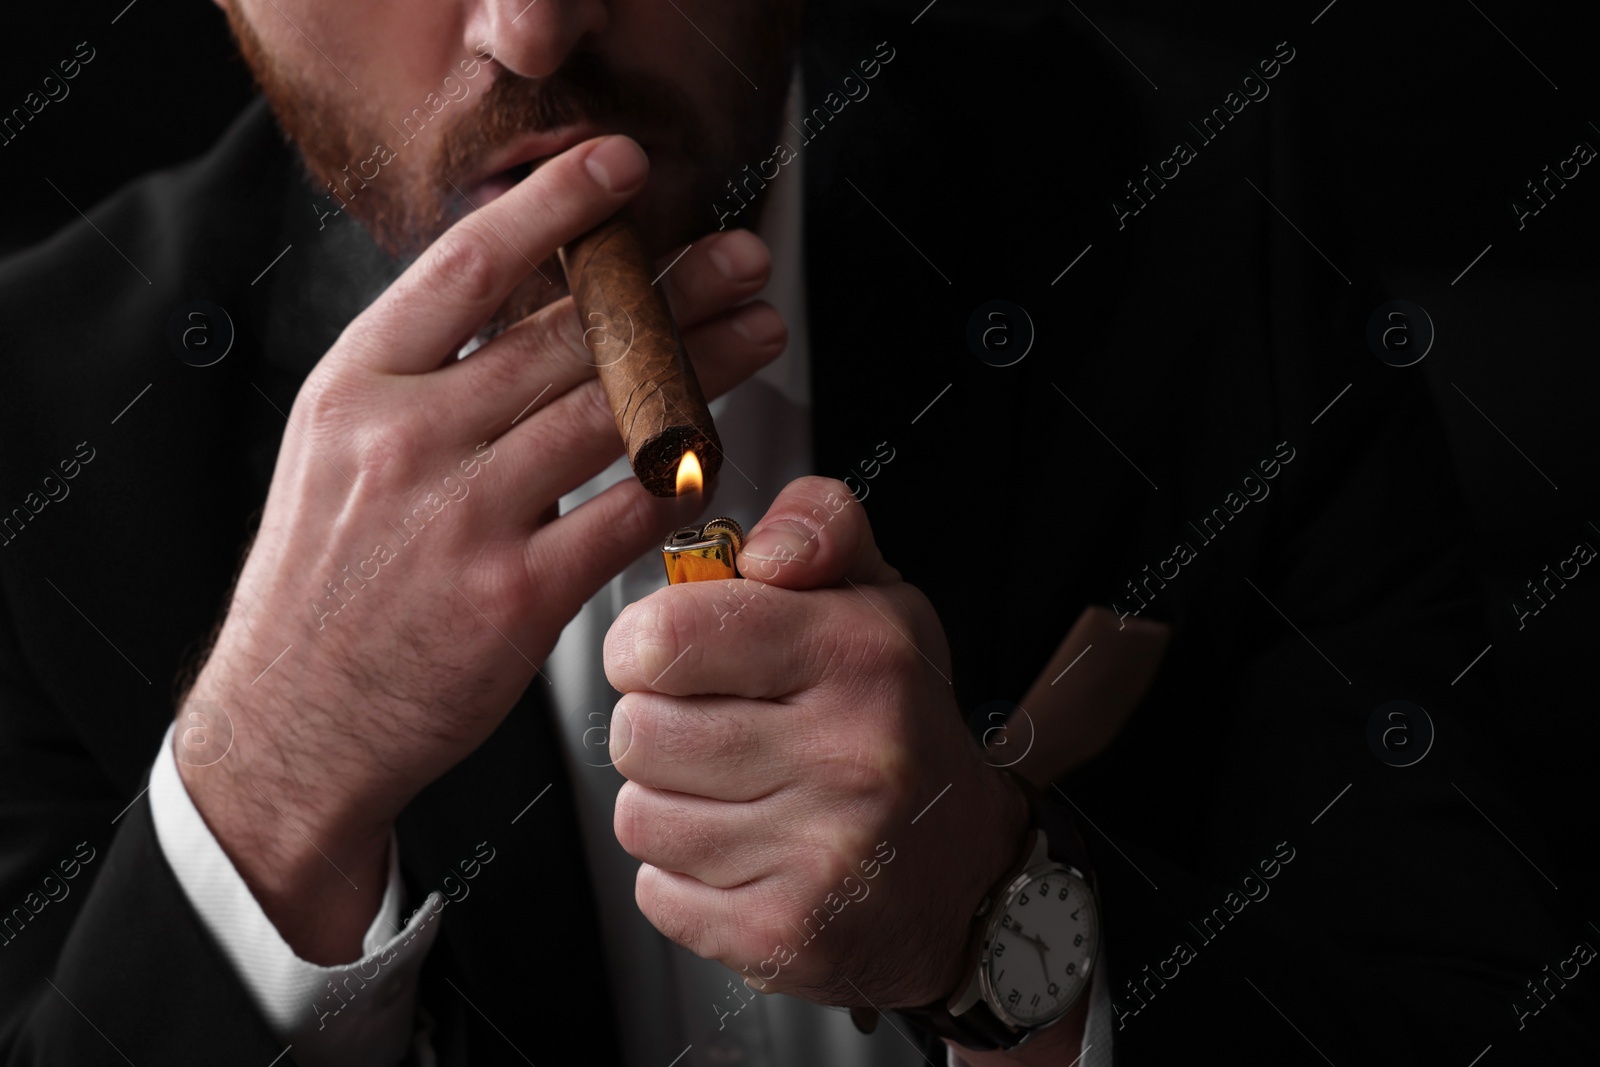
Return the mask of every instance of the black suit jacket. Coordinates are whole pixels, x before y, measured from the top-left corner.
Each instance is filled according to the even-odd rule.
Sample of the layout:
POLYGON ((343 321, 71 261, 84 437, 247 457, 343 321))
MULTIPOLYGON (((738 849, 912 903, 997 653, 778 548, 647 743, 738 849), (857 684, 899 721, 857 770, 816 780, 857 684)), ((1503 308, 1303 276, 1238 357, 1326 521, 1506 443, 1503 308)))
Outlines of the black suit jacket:
MULTIPOLYGON (((993 34, 933 14, 916 24, 814 24, 805 56, 808 108, 886 40, 896 57, 805 146, 806 242, 817 470, 858 484, 886 557, 932 598, 950 635, 962 708, 1020 698, 1085 604, 1135 606, 1130 581, 1176 636, 1151 693, 1112 748, 1060 784, 1089 840, 1103 897, 1119 1064, 1163 1064, 1194 1053, 1241 1063, 1465 1063, 1491 1042, 1498 1055, 1571 1063, 1595 1042, 1581 1024, 1579 979, 1519 1032, 1511 1005, 1584 934, 1483 814, 1520 826, 1475 761, 1495 708, 1473 674, 1451 681, 1483 646, 1480 608, 1459 567, 1459 509, 1420 379, 1379 363, 1365 345, 1364 320, 1381 296, 1339 252, 1336 204, 1304 195, 1316 158, 1298 142, 1299 111, 1285 77, 1271 106, 1247 109, 1121 226, 1110 202, 1170 149, 1182 108, 1158 109, 1120 58, 1051 17, 993 34), (1438 731, 1430 757, 1404 770, 1379 763, 1365 740, 1371 710, 1392 698, 1426 706, 1438 731), (993 298, 1025 307, 1036 333, 1026 358, 1004 369, 980 361, 967 341, 972 312, 993 298), (1197 527, 1254 470, 1290 450, 1269 492, 1210 538, 1197 527), (1239 905, 1242 878, 1277 860, 1267 898, 1239 905), (1166 574, 1180 542, 1193 552, 1176 577, 1148 585, 1147 567, 1166 574), (1320 246, 1283 224, 1266 197, 1320 246)), ((21 909, 0 950, 0 1047, 14 1063, 261 1063, 282 1052, 186 901, 159 849, 141 792, 182 672, 206 646, 264 498, 284 419, 301 379, 371 294, 353 284, 372 251, 349 218, 318 225, 317 198, 259 102, 203 160, 138 182, 0 270, 0 337, 6 357, 0 508, 15 519, 0 553, 0 907, 21 909), (167 339, 172 318, 196 299, 224 306, 235 332, 229 356, 207 369, 180 363, 167 339), (46 875, 89 850, 60 901, 35 893, 46 875), (49 500, 43 478, 88 453, 64 497, 49 500)), ((534 688, 480 750, 417 797, 399 825, 404 873, 415 902, 483 840, 498 856, 442 927, 421 992, 445 1063, 562 1059, 609 1063, 628 1008, 607 998, 579 838, 549 712, 534 688), (548 782, 547 797, 515 826, 510 823, 548 782)), ((1193 61, 1188 80, 1208 108, 1232 75, 1193 61)))

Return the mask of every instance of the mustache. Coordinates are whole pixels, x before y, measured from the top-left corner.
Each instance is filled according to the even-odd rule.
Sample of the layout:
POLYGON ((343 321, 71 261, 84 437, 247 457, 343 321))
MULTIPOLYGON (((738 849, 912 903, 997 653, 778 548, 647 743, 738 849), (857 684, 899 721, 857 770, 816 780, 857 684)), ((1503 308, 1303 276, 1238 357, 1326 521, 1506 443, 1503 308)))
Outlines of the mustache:
POLYGON ((693 152, 700 147, 699 124, 681 89, 672 83, 655 79, 619 77, 598 53, 582 52, 570 56, 555 73, 546 78, 530 79, 501 68, 495 80, 471 114, 448 132, 440 151, 439 170, 456 183, 471 175, 484 159, 514 137, 529 132, 550 130, 586 119, 605 129, 670 129, 681 136, 685 148, 693 152))

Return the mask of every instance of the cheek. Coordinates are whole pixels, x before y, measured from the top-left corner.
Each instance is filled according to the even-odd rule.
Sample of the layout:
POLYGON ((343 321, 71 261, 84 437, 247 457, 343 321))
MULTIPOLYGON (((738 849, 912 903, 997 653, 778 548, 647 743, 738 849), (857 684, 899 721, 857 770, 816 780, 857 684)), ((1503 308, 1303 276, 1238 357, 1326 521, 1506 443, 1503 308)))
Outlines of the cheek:
MULTIPOLYGON (((317 0, 249 0, 255 27, 264 31, 271 21, 279 25, 273 32, 285 40, 291 37, 300 43, 295 55, 309 52, 314 62, 346 88, 345 97, 371 94, 373 103, 399 104, 393 95, 403 80, 416 88, 402 112, 420 101, 425 92, 438 89, 444 77, 452 72, 453 62, 469 51, 462 41, 462 4, 448 0, 342 0, 338 4, 317 0), (350 88, 347 77, 360 89, 350 88)), ((302 70, 313 64, 302 57, 302 70)))

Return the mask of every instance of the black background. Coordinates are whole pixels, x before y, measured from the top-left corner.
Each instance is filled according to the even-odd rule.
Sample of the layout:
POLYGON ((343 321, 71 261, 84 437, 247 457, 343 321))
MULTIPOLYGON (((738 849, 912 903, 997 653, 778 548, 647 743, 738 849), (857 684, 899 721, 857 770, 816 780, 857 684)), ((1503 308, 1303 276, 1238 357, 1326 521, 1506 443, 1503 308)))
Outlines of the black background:
MULTIPOLYGON (((1524 809, 1517 838, 1590 911, 1593 843, 1600 834, 1593 789, 1597 742, 1594 657, 1600 575, 1587 568, 1521 631, 1510 605, 1522 584, 1569 555, 1578 540, 1600 546, 1593 403, 1600 381, 1593 338, 1600 161, 1588 165, 1520 232, 1510 204, 1524 183, 1568 156, 1577 140, 1600 147, 1594 24, 1577 6, 1492 0, 1399 5, 1368 0, 1297 0, 1292 3, 1110 5, 1100 0, 1068 15, 1086 36, 1103 30, 1154 83, 1174 125, 1216 103, 1217 84, 1184 84, 1181 73, 1195 56, 1242 73, 1284 39, 1302 50, 1293 77, 1315 106, 1303 139, 1323 162, 1320 193, 1341 202, 1352 227, 1343 242, 1395 292, 1427 308, 1438 335, 1424 365, 1475 524, 1467 533, 1488 599, 1493 647, 1474 668, 1497 678, 1506 713, 1499 741, 1510 777, 1506 790, 1524 809)), ((0 113, 8 113, 85 40, 97 51, 62 101, 50 103, 0 155, 0 253, 42 240, 133 177, 204 151, 253 93, 218 10, 209 3, 98 0, 89 4, 8 11, 0 52, 0 113)), ((1095 107, 1094 100, 1014 102, 1036 111, 1041 151, 1085 150, 1071 135, 1077 109, 1095 107)), ((933 21, 976 10, 1003 22, 1036 5, 939 0, 924 17, 933 21)), ((945 130, 952 151, 994 150, 976 130, 945 130)), ((950 74, 980 86, 985 71, 977 64, 950 74)), ((1045 195, 1029 182, 996 195, 1045 195)), ((873 5, 912 12, 924 2, 873 5)))

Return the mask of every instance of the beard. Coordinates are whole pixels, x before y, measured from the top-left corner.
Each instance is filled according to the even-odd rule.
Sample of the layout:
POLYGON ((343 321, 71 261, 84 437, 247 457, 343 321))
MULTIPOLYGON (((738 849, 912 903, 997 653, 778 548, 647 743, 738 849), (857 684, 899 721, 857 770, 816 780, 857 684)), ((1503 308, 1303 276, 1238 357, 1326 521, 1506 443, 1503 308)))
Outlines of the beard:
MULTIPOLYGON (((782 117, 783 93, 754 91, 730 66, 714 97, 723 111, 705 116, 676 84, 659 78, 617 74, 598 51, 575 51, 551 77, 530 80, 483 59, 495 79, 474 106, 451 94, 456 113, 439 134, 436 120, 402 144, 392 118, 369 105, 350 104, 342 79, 317 79, 273 56, 234 3, 223 7, 242 55, 285 134, 295 143, 310 177, 336 197, 391 259, 409 262, 473 207, 462 188, 483 173, 485 162, 515 137, 587 120, 604 130, 671 147, 689 161, 687 177, 656 202, 654 218, 638 219, 651 252, 658 255, 703 235, 709 208, 741 165, 767 155, 782 117), (357 172, 376 156, 383 163, 374 179, 357 172)), ((778 4, 742 6, 736 31, 748 46, 745 62, 767 86, 787 86, 802 0, 784 0, 778 4)), ((554 254, 536 269, 495 317, 494 333, 565 292, 554 254)), ((414 113, 399 106, 395 117, 403 121, 414 113)), ((757 221, 765 197, 754 206, 757 221)))

